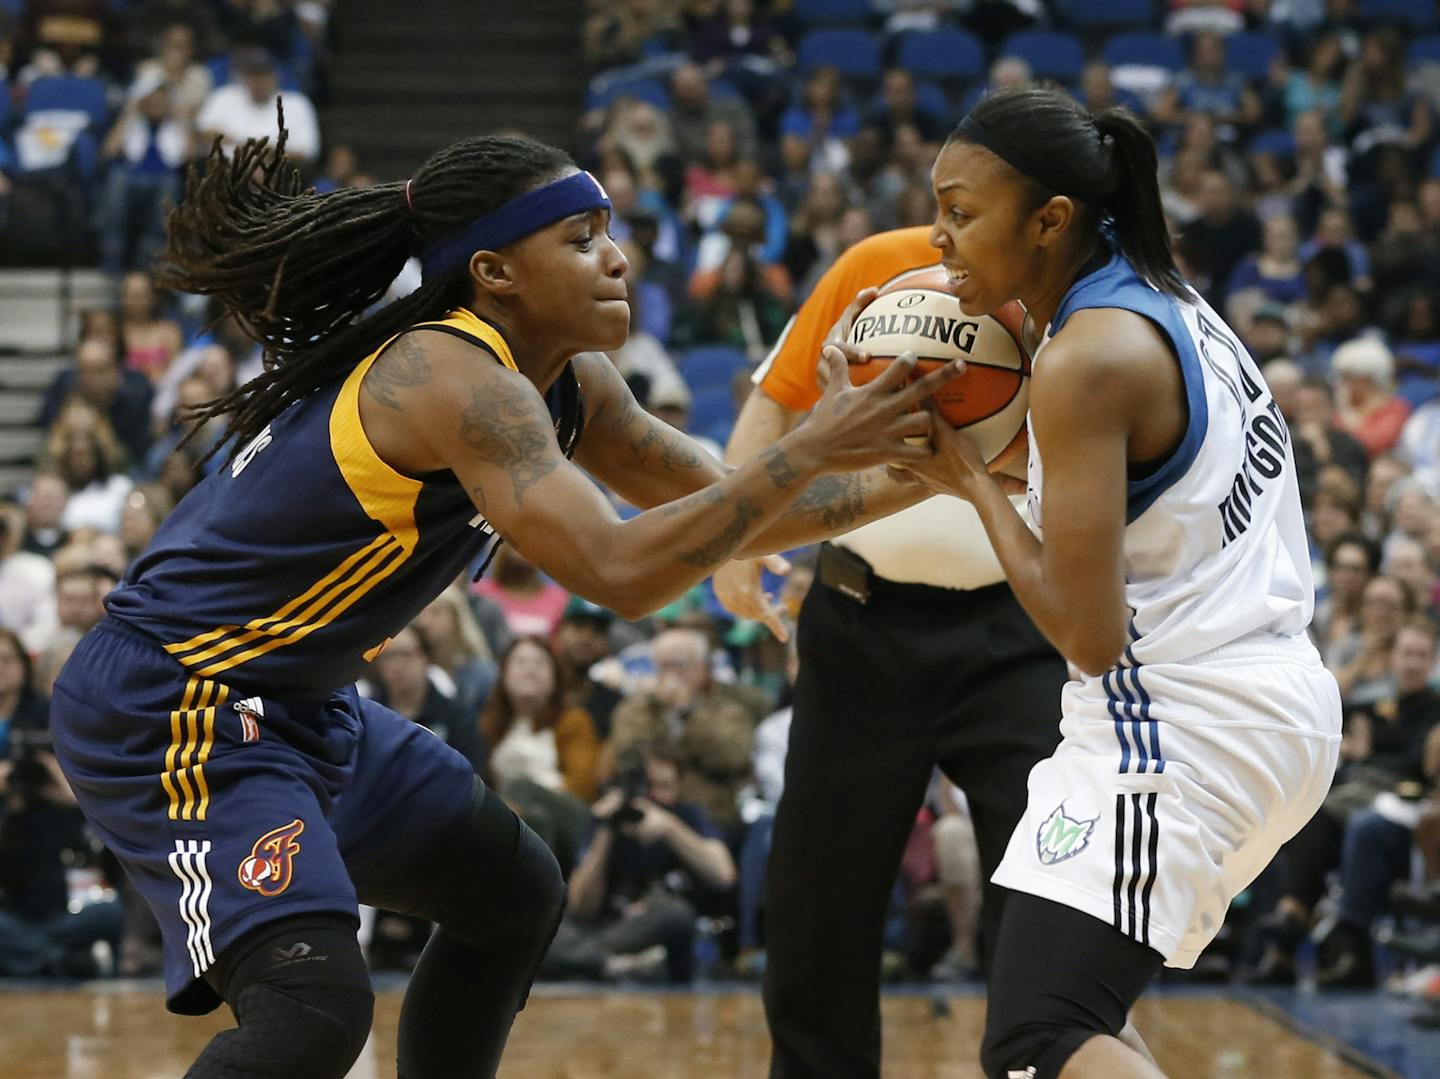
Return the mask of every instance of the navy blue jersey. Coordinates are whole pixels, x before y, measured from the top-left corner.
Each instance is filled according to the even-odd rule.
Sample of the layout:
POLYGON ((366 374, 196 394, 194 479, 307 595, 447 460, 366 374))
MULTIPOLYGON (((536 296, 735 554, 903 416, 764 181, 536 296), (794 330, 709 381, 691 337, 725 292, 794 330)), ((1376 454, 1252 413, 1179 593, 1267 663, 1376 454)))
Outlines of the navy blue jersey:
MULTIPOLYGON (((195 678, 218 679, 241 690, 293 696, 322 696, 358 678, 388 640, 498 539, 452 472, 414 478, 397 473, 376 454, 360 423, 359 396, 362 379, 389 340, 336 385, 315 392, 277 417, 226 466, 200 482, 167 519, 106 604, 111 615, 154 636, 195 678)), ((563 450, 572 453, 583 423, 578 384, 568 365, 549 396, 563 450)), ((466 309, 428 326, 472 340, 492 352, 503 366, 516 370, 512 353, 499 332, 466 309)))

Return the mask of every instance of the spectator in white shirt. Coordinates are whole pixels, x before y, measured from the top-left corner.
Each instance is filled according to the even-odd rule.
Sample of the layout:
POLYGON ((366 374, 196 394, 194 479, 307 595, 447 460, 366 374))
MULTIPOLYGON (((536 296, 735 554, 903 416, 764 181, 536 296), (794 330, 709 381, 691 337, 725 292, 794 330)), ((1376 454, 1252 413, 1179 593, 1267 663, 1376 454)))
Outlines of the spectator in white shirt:
POLYGON ((212 91, 201 108, 196 123, 202 135, 202 145, 208 146, 218 134, 228 154, 247 139, 269 136, 273 141, 278 135, 276 100, 283 97, 285 126, 288 132, 287 153, 291 158, 307 162, 317 159, 320 146, 318 122, 313 104, 300 90, 288 90, 281 94, 275 62, 264 49, 246 48, 237 51, 232 60, 233 82, 212 91))

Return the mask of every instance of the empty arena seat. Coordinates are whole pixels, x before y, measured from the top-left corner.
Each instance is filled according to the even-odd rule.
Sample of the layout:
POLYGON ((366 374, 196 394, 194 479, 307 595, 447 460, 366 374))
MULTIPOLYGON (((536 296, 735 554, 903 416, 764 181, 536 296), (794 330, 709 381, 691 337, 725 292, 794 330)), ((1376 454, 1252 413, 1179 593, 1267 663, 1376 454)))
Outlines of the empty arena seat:
POLYGON ((1072 34, 1055 31, 1025 31, 1012 35, 1003 42, 997 55, 1001 57, 1014 56, 1027 60, 1036 78, 1046 78, 1069 84, 1078 79, 1085 61, 1084 52, 1079 40, 1072 34))
POLYGON ((1152 0, 1069 0, 1069 23, 1078 28, 1091 29, 1125 27, 1147 27, 1155 24, 1157 11, 1152 0))
POLYGON ((1434 0, 1361 0, 1360 6, 1363 14, 1375 20, 1400 23, 1412 28, 1429 28, 1436 24, 1436 5, 1434 0))
POLYGON ((1228 35, 1224 40, 1227 68, 1251 80, 1258 80, 1267 77, 1271 62, 1281 49, 1281 43, 1274 35, 1263 31, 1244 31, 1228 35))
POLYGON ((608 79, 597 86, 593 81, 586 98, 586 109, 605 108, 617 100, 628 97, 643 101, 663 111, 669 111, 671 104, 670 91, 660 82, 654 78, 608 79))
POLYGON ((874 12, 868 0, 795 0, 791 13, 796 21, 807 28, 838 24, 863 24, 873 17, 874 12))
POLYGON ((896 65, 909 71, 918 79, 927 78, 951 81, 973 81, 983 77, 985 60, 983 48, 978 40, 968 32, 956 29, 943 29, 932 31, 905 34, 900 40, 896 56, 896 65))
POLYGON ((1151 31, 1119 32, 1107 42, 1103 51, 1104 58, 1112 67, 1131 66, 1159 67, 1171 71, 1180 71, 1185 65, 1185 53, 1178 39, 1151 31))
POLYGON ((1414 65, 1425 63, 1440 63, 1440 35, 1430 35, 1416 39, 1408 48, 1407 53, 1407 64, 1414 65))
POLYGON ((1295 139, 1291 133, 1282 129, 1273 129, 1257 133, 1249 144, 1249 152, 1254 153, 1261 153, 1285 156, 1295 153, 1295 139))
POLYGON ((809 32, 801 38, 798 51, 799 67, 807 74, 821 67, 834 66, 843 77, 873 81, 879 77, 881 70, 880 46, 870 34, 862 30, 840 29, 822 29, 809 32))
POLYGON ((697 396, 703 392, 722 389, 728 394, 732 382, 737 372, 747 369, 750 365, 749 357, 742 351, 726 346, 698 346, 684 353, 679 362, 679 369, 686 382, 697 396))

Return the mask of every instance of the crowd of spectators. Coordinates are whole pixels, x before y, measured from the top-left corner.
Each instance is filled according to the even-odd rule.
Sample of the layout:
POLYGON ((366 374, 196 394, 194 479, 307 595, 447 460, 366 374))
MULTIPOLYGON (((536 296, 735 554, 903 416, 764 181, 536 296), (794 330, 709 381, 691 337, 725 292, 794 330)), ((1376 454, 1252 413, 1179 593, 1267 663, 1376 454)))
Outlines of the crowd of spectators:
POLYGON ((5 0, 0 3, 0 246, 9 262, 84 265, 95 259, 111 275, 147 267, 163 240, 163 205, 179 200, 186 165, 205 154, 218 136, 228 149, 251 137, 275 134, 276 98, 283 91, 289 155, 319 176, 320 135, 314 102, 325 97, 332 0, 5 0))
MULTIPOLYGON (((611 357, 650 410, 719 447, 749 375, 818 278, 846 247, 876 231, 931 222, 928 169, 952 125, 985 90, 1027 84, 1071 57, 1057 81, 1094 109, 1122 103, 1143 115, 1161 150, 1160 181, 1177 253, 1189 278, 1240 334, 1259 363, 1291 431, 1319 595, 1312 633, 1341 686, 1346 712, 1343 761, 1330 802, 1252 887, 1196 975, 1286 983, 1313 975, 1320 986, 1366 985, 1393 969, 1397 987, 1440 1006, 1440 902, 1440 380, 1440 68, 1433 8, 1414 26, 1370 17, 1364 0, 1158 4, 1151 23, 1098 30, 1069 8, 1027 0, 877 0, 873 3, 595 1, 583 31, 593 81, 579 125, 579 160, 602 180, 615 206, 611 230, 630 258, 631 340, 611 357), (872 43, 877 64, 868 74, 816 59, 814 12, 829 12, 872 43), (919 77, 897 57, 932 34, 976 48, 972 75, 919 77), (1154 35, 1138 57, 1111 47, 1136 31, 1154 35)), ((478 584, 461 578, 384 650, 363 690, 452 742, 554 849, 570 884, 570 909, 544 973, 552 977, 687 979, 764 967, 763 889, 770 816, 781 793, 795 655, 757 625, 734 622, 703 588, 637 625, 567 593, 505 546, 478 584)), ((13 762, 0 765, 0 974, 84 971, 95 940, 111 941, 119 970, 152 971, 158 955, 143 915, 84 832, 43 747, 45 687, 130 561, 203 470, 218 424, 181 446, 183 407, 226 391, 258 369, 259 355, 241 329, 156 293, 142 267, 155 235, 141 228, 101 234, 100 257, 120 276, 117 308, 87 312, 74 361, 45 395, 45 457, 24 497, 0 508, 0 748, 13 762), (45 814, 52 884, 12 893, 29 814, 45 814)), ((191 18, 209 6, 148 0, 134 6, 157 53, 130 70, 128 100, 106 138, 105 210, 146 222, 207 130, 242 139, 296 56, 275 48, 290 38, 263 16, 289 11, 321 56, 318 4, 226 3, 265 31, 230 58, 238 82, 212 89, 201 57, 234 20, 191 18)), ((887 971, 896 977, 973 972, 979 873, 963 795, 938 776, 906 850, 887 929, 887 971)), ((63 64, 105 74, 122 70, 123 49, 47 50, 31 28, 9 71, 17 88, 63 64)), ((384 918, 373 928, 373 958, 404 966, 424 929, 384 918)), ((799 551, 780 594, 792 617, 811 580, 811 553, 799 551)), ((328 183, 365 182, 343 147, 327 159, 328 183)), ((291 151, 314 158, 319 139, 294 138, 291 151)))

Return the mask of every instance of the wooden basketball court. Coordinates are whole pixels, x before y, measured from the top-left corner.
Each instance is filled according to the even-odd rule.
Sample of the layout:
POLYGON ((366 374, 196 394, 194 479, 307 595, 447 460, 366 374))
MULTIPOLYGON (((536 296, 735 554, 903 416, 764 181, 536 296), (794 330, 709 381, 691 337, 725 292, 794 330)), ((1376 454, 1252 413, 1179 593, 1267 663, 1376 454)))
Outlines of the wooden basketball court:
MULTIPOLYGON (((765 1075, 769 1046, 758 992, 713 993, 575 992, 546 988, 538 991, 517 1023, 502 1071, 503 1079, 725 1079, 765 1075)), ((114 984, 68 991, 27 988, 0 993, 0 1074, 7 1079, 177 1079, 210 1035, 228 1024, 228 1012, 192 1020, 166 1014, 158 989, 114 984)), ((1330 1079, 1386 1073, 1354 1067, 1327 1048, 1304 1039, 1241 1001, 1219 997, 1156 996, 1141 1002, 1136 1020, 1166 1072, 1175 1079, 1240 1076, 1330 1079)), ((983 1019, 983 1000, 974 996, 948 997, 942 1006, 918 995, 884 999, 886 1077, 909 1079, 983 1079, 975 1057, 983 1019)), ((401 994, 389 991, 379 994, 374 1034, 349 1079, 389 1079, 394 1076, 394 1039, 401 994)))

